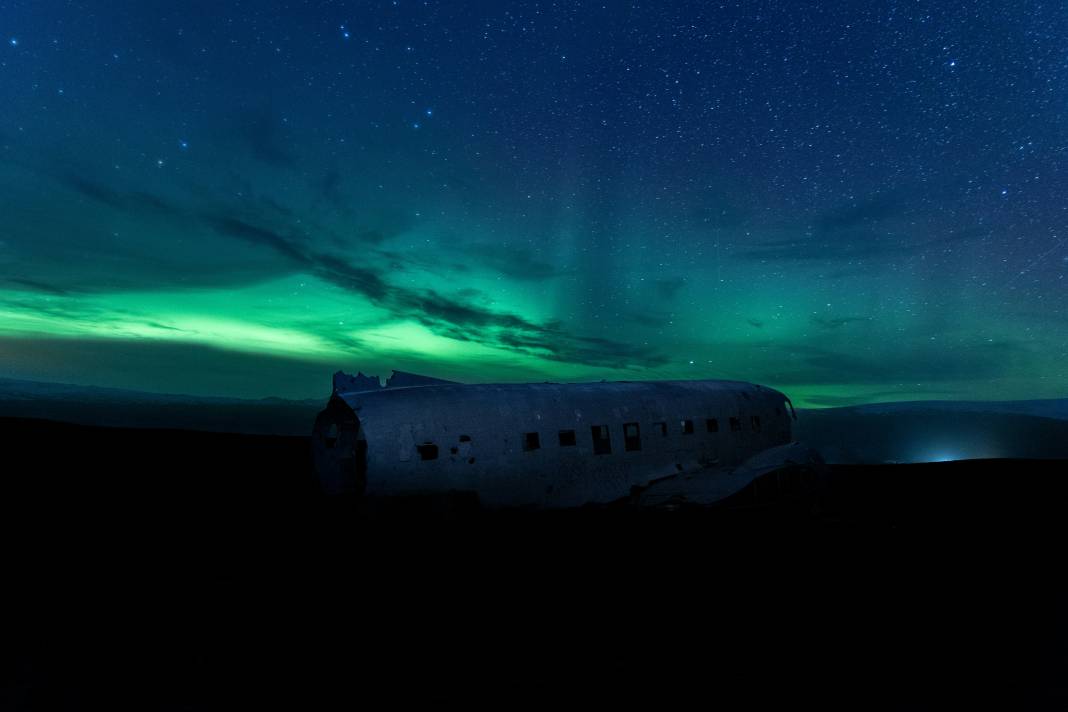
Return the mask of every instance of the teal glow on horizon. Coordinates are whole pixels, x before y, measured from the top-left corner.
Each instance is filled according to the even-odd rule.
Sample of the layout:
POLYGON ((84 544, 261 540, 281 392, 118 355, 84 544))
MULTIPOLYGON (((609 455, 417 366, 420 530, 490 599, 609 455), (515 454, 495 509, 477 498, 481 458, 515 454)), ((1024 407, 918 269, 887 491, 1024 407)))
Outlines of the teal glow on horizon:
POLYGON ((29 3, 7 12, 0 73, 0 376, 215 395, 314 397, 323 394, 335 369, 387 375, 392 367, 466 382, 694 378, 746 379, 782 389, 801 407, 921 399, 1024 399, 1068 396, 1068 227, 1065 218, 1068 72, 1061 56, 1068 26, 1052 8, 983 4, 984 13, 932 6, 878 17, 864 5, 783 7, 758 18, 752 7, 675 2, 648 8, 540 7, 534 3, 367 3, 346 11, 220 2, 196 12, 29 3))

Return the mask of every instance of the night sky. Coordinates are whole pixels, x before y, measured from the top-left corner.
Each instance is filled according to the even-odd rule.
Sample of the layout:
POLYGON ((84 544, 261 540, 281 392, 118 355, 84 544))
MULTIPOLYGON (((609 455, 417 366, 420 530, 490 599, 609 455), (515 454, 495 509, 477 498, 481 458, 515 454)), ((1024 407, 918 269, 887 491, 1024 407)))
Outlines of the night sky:
POLYGON ((782 389, 800 405, 818 406, 882 400, 1039 398, 1068 396, 1068 13, 1063 3, 935 2, 392 2, 0 2, 0 375, 171 392, 245 396, 326 397, 334 369, 380 374, 395 368, 469 382, 687 378, 742 378, 782 389))

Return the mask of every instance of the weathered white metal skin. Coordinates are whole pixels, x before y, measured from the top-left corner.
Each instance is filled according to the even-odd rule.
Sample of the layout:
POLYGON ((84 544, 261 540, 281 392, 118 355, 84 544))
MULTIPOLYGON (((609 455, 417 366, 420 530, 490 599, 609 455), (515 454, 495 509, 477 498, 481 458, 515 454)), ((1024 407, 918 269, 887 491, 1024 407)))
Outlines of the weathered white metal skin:
MULTIPOLYGON (((808 457, 792 443, 793 408, 783 393, 751 383, 716 380, 686 381, 470 385, 443 383, 349 391, 337 389, 316 421, 313 437, 316 465, 325 491, 387 496, 474 491, 484 506, 570 507, 636 497, 654 503, 690 489, 690 501, 714 501, 733 493, 770 468, 808 457), (751 468, 744 463, 762 454, 751 468)), ((343 389, 356 381, 340 373, 334 383, 343 389)))

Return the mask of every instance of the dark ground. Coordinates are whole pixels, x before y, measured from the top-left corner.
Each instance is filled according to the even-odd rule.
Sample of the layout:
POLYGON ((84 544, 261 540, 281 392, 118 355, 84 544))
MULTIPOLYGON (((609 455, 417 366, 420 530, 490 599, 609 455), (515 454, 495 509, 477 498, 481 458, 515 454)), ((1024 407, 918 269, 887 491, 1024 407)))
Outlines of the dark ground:
POLYGON ((0 488, 4 541, 4 659, 0 708, 236 709, 265 704, 303 709, 352 709, 383 693, 396 702, 461 699, 511 706, 526 701, 676 702, 695 696, 707 707, 764 706, 769 700, 823 707, 937 709, 979 702, 1028 709, 1068 709, 1068 585, 1062 583, 1068 537, 1068 469, 1059 461, 1002 460, 834 468, 818 512, 797 505, 746 507, 747 492, 732 506, 701 512, 644 513, 608 509, 557 513, 486 513, 415 501, 362 512, 319 497, 310 473, 307 439, 178 431, 97 428, 31 420, 0 419, 5 455, 0 488))

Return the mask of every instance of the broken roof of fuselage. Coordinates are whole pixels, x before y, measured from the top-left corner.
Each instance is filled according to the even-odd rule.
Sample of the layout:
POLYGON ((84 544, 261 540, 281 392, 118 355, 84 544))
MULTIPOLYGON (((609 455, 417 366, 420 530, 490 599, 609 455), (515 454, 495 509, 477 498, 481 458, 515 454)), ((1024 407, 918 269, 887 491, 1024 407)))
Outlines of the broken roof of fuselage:
POLYGON ((745 381, 721 379, 639 381, 606 381, 562 384, 553 382, 506 384, 468 384, 395 370, 383 386, 378 377, 365 375, 359 372, 353 377, 340 370, 334 374, 332 402, 341 402, 357 412, 369 402, 378 401, 377 394, 395 393, 402 403, 412 403, 411 398, 425 397, 419 407, 442 406, 442 399, 456 398, 456 390, 448 386, 464 386, 465 397, 479 399, 492 392, 494 398, 530 403, 537 401, 538 395, 553 392, 573 398, 588 399, 595 392, 598 398, 612 398, 627 394, 631 397, 670 399, 686 398, 698 391, 708 393, 733 393, 742 398, 749 399, 751 394, 772 392, 781 396, 795 421, 797 417, 789 397, 773 388, 745 381))
MULTIPOLYGON (((381 392, 385 390, 429 386, 454 385, 469 385, 463 383, 407 372, 394 370, 383 386, 378 376, 368 376, 359 372, 353 377, 341 371, 335 373, 333 379, 333 394, 341 397, 366 393, 381 392)), ((537 386, 554 386, 569 385, 575 387, 586 387, 595 385, 605 390, 624 390, 631 391, 635 386, 647 389, 659 389, 698 384, 705 388, 711 387, 717 390, 731 390, 742 393, 744 397, 748 398, 747 392, 754 391, 774 390, 761 385, 749 382, 723 379, 699 379, 701 380, 665 381, 607 381, 567 384, 563 384, 547 381, 542 384, 525 383, 521 384, 490 384, 481 386, 482 388, 509 389, 537 386)))
POLYGON ((333 377, 333 390, 335 394, 358 393, 362 392, 377 391, 389 388, 395 388, 432 385, 461 385, 457 382, 395 370, 394 370, 383 386, 378 376, 366 376, 359 371, 354 377, 341 371, 336 372, 333 377))

